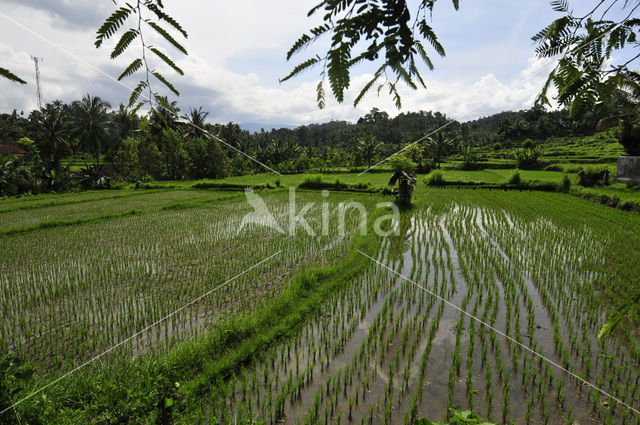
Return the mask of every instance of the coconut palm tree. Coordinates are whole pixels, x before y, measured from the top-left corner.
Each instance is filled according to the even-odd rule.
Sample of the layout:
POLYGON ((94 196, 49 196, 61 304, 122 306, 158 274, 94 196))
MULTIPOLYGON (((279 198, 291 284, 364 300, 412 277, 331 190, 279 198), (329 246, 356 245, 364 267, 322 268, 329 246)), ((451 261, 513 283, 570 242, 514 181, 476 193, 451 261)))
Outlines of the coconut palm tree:
POLYGON ((72 120, 74 129, 73 136, 79 141, 80 145, 94 156, 96 166, 99 167, 100 163, 100 154, 102 149, 106 147, 110 139, 110 134, 112 122, 108 110, 111 106, 98 97, 93 97, 88 94, 80 101, 73 102, 74 110, 72 120))
POLYGON ((196 139, 203 136, 205 133, 205 119, 210 112, 203 111, 201 106, 197 108, 189 108, 189 114, 185 114, 181 116, 187 123, 184 129, 184 135, 191 138, 196 139))
POLYGON ((358 139, 356 148, 359 154, 367 163, 368 168, 371 168, 371 164, 378 152, 380 147, 383 143, 378 141, 374 136, 366 136, 358 139))
POLYGON ((120 104, 118 110, 113 115, 113 136, 119 141, 131 137, 138 127, 138 117, 131 109, 123 104, 120 104))
POLYGON ((438 132, 432 136, 427 140, 425 145, 428 153, 433 159, 436 166, 439 166, 443 159, 447 157, 451 153, 454 143, 452 139, 448 139, 443 133, 438 132))
POLYGON ((42 159, 47 163, 49 168, 55 170, 59 168, 61 158, 70 151, 70 131, 67 116, 61 109, 50 104, 38 111, 34 111, 33 115, 38 131, 38 144, 42 159))
POLYGON ((150 120, 151 124, 151 130, 154 135, 158 135, 165 129, 176 129, 180 126, 178 120, 179 116, 178 113, 180 110, 177 105, 177 101, 169 101, 166 96, 161 96, 156 99, 159 101, 158 107, 151 109, 151 116, 150 120))

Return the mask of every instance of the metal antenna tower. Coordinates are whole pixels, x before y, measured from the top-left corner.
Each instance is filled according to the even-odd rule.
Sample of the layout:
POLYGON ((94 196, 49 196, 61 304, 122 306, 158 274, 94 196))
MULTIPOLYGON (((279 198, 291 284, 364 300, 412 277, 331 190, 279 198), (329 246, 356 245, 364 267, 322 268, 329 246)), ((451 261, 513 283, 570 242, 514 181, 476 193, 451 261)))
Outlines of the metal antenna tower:
POLYGON ((42 100, 41 91, 40 80, 39 61, 42 59, 34 56, 31 56, 34 62, 35 66, 36 77, 37 89, 37 94, 38 108, 42 110, 42 100))

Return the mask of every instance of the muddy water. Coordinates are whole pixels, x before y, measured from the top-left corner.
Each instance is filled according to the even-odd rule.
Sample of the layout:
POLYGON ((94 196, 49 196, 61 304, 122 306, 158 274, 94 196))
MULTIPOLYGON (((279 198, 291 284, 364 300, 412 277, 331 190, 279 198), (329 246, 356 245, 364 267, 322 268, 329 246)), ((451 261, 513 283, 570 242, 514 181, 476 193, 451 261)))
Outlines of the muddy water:
POLYGON ((516 341, 599 386, 617 394, 631 405, 638 405, 638 394, 631 386, 639 371, 629 351, 614 341, 603 347, 594 340, 598 323, 585 324, 586 312, 568 308, 567 296, 575 305, 588 305, 587 301, 581 304, 580 293, 567 289, 572 281, 581 280, 584 287, 595 273, 582 267, 581 258, 599 254, 580 250, 585 243, 572 243, 572 237, 544 220, 527 224, 501 211, 456 207, 443 216, 421 211, 405 221, 401 236, 385 240, 377 259, 409 280, 373 263, 366 274, 328 302, 326 309, 290 341, 273 349, 239 376, 212 386, 211 396, 205 402, 206 418, 230 424, 253 418, 270 423, 301 424, 365 423, 378 424, 407 424, 422 416, 437 420, 446 418, 448 405, 469 408, 497 423, 621 423, 631 423, 635 418, 560 369, 534 356, 516 341), (530 261, 548 242, 527 237, 530 232, 541 232, 553 243, 567 243, 563 258, 530 261), (445 300, 483 320, 481 324, 441 301, 445 300), (516 249, 506 241, 519 241, 516 249), (535 261, 547 267, 530 267, 535 261), (508 334, 511 341, 493 329, 508 334), (621 363, 614 364, 612 352, 621 363))

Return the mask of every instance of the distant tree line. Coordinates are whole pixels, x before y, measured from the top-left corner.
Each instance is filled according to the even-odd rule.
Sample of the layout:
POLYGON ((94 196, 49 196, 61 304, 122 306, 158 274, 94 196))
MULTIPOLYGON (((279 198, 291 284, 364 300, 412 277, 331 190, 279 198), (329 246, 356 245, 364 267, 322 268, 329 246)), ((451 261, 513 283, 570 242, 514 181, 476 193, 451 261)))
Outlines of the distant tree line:
POLYGON ((99 188, 117 181, 133 182, 137 181, 215 178, 264 172, 263 164, 282 173, 297 173, 315 169, 370 167, 388 156, 439 129, 436 133, 404 152, 417 166, 418 171, 427 172, 453 154, 463 152, 470 147, 499 143, 505 146, 528 139, 544 139, 549 137, 592 134, 599 117, 587 116, 580 120, 572 119, 565 110, 546 112, 542 108, 500 113, 465 123, 454 121, 439 112, 405 112, 392 118, 385 112, 374 108, 354 123, 338 121, 250 133, 235 123, 213 124, 207 121, 208 113, 200 108, 191 108, 181 114, 175 102, 163 99, 172 109, 154 108, 144 117, 123 105, 113 108, 100 98, 86 95, 83 99, 69 103, 56 101, 28 114, 20 113, 0 114, 0 144, 16 145, 28 153, 24 159, 3 155, 0 161, 0 194, 7 195, 22 193, 66 190, 76 183, 86 188, 99 188))

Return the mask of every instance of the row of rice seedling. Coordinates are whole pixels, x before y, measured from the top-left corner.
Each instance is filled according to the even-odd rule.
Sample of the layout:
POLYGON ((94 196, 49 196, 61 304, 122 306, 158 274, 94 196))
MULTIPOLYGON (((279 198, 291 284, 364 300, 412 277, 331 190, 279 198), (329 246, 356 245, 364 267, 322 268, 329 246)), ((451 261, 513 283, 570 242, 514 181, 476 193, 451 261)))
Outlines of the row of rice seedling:
MULTIPOLYGON (((106 350, 175 311, 275 253, 268 265, 251 270, 195 303, 162 321, 109 355, 115 358, 152 350, 164 351, 177 342, 192 338, 210 326, 229 317, 249 316, 287 284, 290 273, 307 265, 336 262, 345 256, 351 232, 360 222, 357 214, 346 214, 347 236, 342 235, 334 220, 327 235, 313 236, 299 229, 294 235, 282 235, 259 225, 246 226, 239 233, 241 218, 252 208, 242 201, 216 201, 218 194, 210 194, 213 203, 193 208, 159 211, 99 222, 42 230, 0 238, 0 249, 3 253, 0 278, 0 303, 3 319, 0 325, 0 339, 7 342, 9 350, 39 366, 39 373, 53 376, 106 350)), ((276 220, 284 224, 288 213, 288 193, 273 193, 264 197, 276 220)), ((322 208, 313 208, 304 217, 318 232, 322 224, 322 208)), ((333 195, 327 200, 333 203, 350 199, 348 195, 333 195)), ((316 199, 313 194, 299 195, 300 204, 316 199)), ((75 204, 64 208, 85 208, 75 204)), ((157 193, 148 201, 156 202, 157 193)), ((368 206, 369 197, 362 200, 368 206)), ((135 197, 127 200, 138 202, 135 197)))
POLYGON ((266 423, 315 424, 356 423, 409 424, 419 417, 446 418, 448 407, 458 405, 473 410, 497 423, 639 423, 632 411, 585 384, 584 379, 633 407, 640 401, 636 387, 640 377, 636 345, 629 343, 631 332, 626 328, 601 344, 595 338, 606 317, 606 301, 595 291, 616 272, 608 261, 608 251, 618 236, 603 238, 606 232, 584 227, 584 215, 571 199, 566 209, 558 211, 548 204, 555 194, 511 194, 505 201, 488 191, 466 191, 460 196, 431 191, 425 206, 406 213, 401 224, 402 235, 386 240, 377 258, 384 266, 373 264, 365 276, 354 281, 352 286, 328 300, 325 309, 290 341, 277 346, 239 373, 247 382, 238 385, 237 377, 215 383, 208 396, 194 406, 187 420, 194 423, 234 423, 258 418, 266 423), (473 316, 453 309, 444 299, 473 316), (250 376, 261 377, 252 388, 250 376))
POLYGON ((63 201, 59 200, 39 203, 33 206, 33 202, 24 202, 16 206, 7 206, 0 210, 0 232, 7 232, 18 229, 30 229, 45 225, 70 222, 132 211, 140 213, 156 211, 178 205, 187 201, 191 203, 202 202, 204 207, 209 206, 218 199, 231 197, 229 193, 204 192, 191 190, 172 190, 174 191, 138 192, 98 197, 99 196, 74 198, 63 201))

